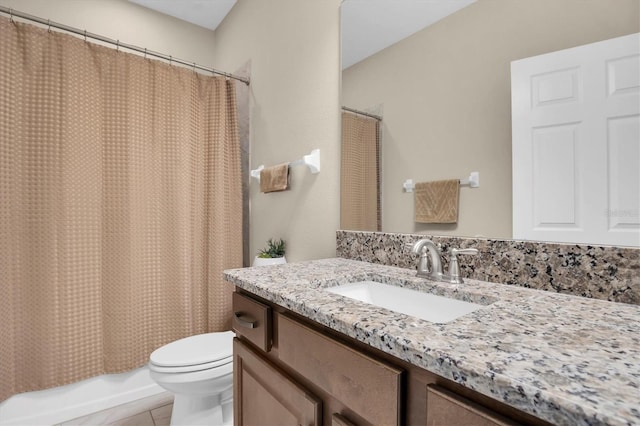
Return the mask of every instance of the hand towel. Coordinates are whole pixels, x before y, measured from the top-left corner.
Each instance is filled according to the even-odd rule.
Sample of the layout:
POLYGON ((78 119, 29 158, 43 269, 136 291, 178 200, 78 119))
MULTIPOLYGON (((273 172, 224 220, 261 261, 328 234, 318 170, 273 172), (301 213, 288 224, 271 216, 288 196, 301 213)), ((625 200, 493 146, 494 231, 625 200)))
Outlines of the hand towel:
POLYGON ((261 171, 260 176, 260 190, 265 193, 288 190, 289 181, 289 163, 284 163, 279 165, 266 168, 261 171))
POLYGON ((414 198, 415 222, 424 223, 456 223, 458 215, 459 193, 459 179, 437 181, 416 183, 414 190, 414 198))

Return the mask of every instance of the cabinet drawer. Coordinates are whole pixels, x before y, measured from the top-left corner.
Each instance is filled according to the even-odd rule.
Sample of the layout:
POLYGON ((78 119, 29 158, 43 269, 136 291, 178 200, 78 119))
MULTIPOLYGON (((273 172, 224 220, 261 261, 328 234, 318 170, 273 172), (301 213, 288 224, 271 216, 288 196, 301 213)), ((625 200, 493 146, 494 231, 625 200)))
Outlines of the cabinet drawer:
POLYGON ((435 385, 429 385, 427 388, 427 426, 438 426, 442 425, 455 426, 512 426, 519 424, 465 398, 445 389, 435 385))
POLYGON ((237 335, 243 337, 260 349, 268 353, 271 349, 272 335, 271 312, 270 307, 244 295, 234 292, 232 297, 233 313, 233 329, 237 335))
MULTIPOLYGON (((400 424, 401 387, 402 371, 368 356, 299 323, 286 315, 277 314, 278 338, 278 353, 281 360, 324 391, 330 394, 371 424, 387 425, 400 424)), ((334 419, 339 425, 340 418, 334 419)))

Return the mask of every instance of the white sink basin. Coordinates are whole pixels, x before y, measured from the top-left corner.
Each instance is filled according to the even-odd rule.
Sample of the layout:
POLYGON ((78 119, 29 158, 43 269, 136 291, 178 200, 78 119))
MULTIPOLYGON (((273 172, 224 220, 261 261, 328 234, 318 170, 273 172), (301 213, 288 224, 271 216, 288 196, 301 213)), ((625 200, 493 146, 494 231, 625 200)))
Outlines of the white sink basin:
POLYGON ((458 300, 426 293, 397 286, 370 281, 361 281, 324 289, 327 291, 401 313, 417 317, 435 323, 446 323, 484 307, 483 305, 458 300))

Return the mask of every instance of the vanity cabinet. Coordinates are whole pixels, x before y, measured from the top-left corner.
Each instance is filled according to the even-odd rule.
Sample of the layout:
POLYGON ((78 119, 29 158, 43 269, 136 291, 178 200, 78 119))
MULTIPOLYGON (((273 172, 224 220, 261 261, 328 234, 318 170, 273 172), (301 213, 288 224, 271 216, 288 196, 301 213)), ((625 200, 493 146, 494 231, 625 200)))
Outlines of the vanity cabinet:
POLYGON ((284 308, 237 288, 233 296, 234 316, 234 408, 236 425, 272 424, 329 425, 335 426, 408 424, 437 426, 444 425, 487 426, 527 424, 546 425, 543 421, 385 353, 291 312, 284 308))

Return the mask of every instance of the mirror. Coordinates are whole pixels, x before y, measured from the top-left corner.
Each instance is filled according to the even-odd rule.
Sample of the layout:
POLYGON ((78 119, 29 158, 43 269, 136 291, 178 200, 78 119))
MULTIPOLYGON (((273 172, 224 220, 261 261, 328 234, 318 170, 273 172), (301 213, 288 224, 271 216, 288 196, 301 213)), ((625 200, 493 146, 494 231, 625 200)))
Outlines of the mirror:
MULTIPOLYGON (((372 111, 381 116, 381 178, 382 232, 419 233, 508 239, 512 237, 512 192, 510 63, 516 60, 633 33, 639 31, 637 0, 622 0, 612 9, 610 1, 554 0, 479 0, 475 2, 448 0, 344 0, 342 6, 343 34, 347 34, 354 13, 366 16, 363 10, 392 2, 397 9, 406 4, 456 4, 460 7, 427 27, 344 69, 342 75, 342 105, 364 111, 372 111), (403 182, 410 178, 415 182, 457 178, 466 179, 473 170, 480 173, 480 188, 460 187, 458 221, 454 224, 423 224, 414 222, 412 194, 403 192, 403 182)), ((374 25, 378 33, 388 30, 383 16, 392 17, 388 8, 374 25)), ((361 41, 371 38, 361 32, 361 41)))

